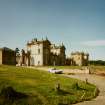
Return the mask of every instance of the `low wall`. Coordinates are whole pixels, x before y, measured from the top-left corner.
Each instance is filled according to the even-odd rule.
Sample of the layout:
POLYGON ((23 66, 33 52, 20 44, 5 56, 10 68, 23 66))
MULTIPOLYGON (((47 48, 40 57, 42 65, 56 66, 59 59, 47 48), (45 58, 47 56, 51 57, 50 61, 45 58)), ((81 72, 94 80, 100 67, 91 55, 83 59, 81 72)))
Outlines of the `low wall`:
POLYGON ((90 70, 88 69, 81 70, 79 69, 68 69, 64 70, 64 73, 68 73, 81 74, 90 74, 90 70))

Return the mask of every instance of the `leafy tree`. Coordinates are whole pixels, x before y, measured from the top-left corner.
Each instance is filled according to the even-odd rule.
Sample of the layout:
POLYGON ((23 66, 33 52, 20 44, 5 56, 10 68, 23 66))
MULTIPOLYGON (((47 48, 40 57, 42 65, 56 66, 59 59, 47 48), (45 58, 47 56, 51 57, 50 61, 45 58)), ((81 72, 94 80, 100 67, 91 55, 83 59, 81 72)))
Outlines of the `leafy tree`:
POLYGON ((102 66, 103 65, 104 66, 105 65, 105 61, 101 60, 92 60, 88 62, 90 63, 88 64, 93 65, 97 65, 102 66))
POLYGON ((20 55, 19 50, 20 52, 19 48, 16 48, 15 50, 16 56, 20 55))

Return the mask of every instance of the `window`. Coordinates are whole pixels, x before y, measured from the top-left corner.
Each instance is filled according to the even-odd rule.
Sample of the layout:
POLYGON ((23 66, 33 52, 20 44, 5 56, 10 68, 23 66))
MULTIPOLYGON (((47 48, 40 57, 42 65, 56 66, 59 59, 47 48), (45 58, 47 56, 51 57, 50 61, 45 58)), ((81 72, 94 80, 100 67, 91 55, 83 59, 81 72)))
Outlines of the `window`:
POLYGON ((80 57, 78 57, 78 60, 80 60, 80 57))
POLYGON ((40 65, 40 61, 38 61, 38 65, 40 65))
POLYGON ((38 49, 38 54, 40 54, 40 49, 38 49))

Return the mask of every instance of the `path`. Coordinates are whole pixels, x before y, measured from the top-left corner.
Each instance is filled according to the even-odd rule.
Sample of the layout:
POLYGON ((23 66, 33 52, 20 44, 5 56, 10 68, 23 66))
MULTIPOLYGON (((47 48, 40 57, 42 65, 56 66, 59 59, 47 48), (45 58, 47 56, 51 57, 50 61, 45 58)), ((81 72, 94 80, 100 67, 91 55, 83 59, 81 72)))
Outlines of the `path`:
POLYGON ((98 87, 99 91, 100 91, 99 96, 98 96, 94 99, 90 101, 85 101, 80 103, 74 104, 77 105, 105 105, 105 77, 103 77, 96 75, 83 74, 79 75, 81 74, 77 75, 65 75, 69 77, 78 79, 86 81, 84 80, 87 78, 88 78, 88 82, 89 82, 96 85, 98 87))

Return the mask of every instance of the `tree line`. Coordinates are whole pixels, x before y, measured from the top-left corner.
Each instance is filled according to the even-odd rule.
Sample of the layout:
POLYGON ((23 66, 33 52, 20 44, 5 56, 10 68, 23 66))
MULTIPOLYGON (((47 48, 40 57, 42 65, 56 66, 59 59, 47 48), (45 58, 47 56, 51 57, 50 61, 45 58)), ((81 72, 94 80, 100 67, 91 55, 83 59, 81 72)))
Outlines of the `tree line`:
POLYGON ((89 63, 91 65, 96 65, 101 66, 105 66, 105 61, 101 60, 90 60, 89 63))

